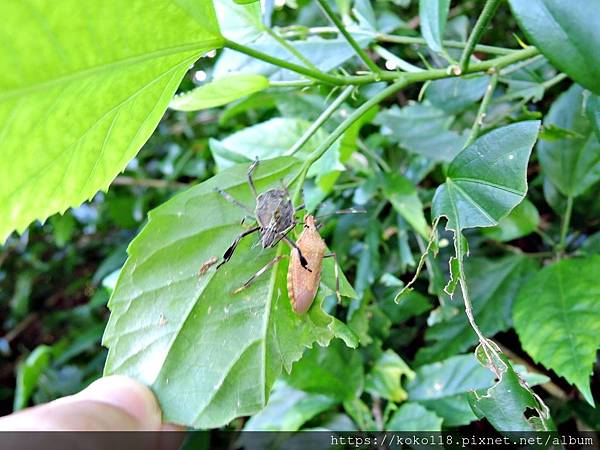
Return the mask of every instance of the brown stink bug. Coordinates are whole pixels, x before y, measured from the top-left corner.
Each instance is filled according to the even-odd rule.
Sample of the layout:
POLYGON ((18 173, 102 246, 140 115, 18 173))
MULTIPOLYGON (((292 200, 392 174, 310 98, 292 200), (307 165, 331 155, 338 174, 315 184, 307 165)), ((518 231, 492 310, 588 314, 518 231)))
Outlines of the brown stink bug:
MULTIPOLYGON (((294 209, 288 190, 284 187, 277 189, 270 189, 258 195, 253 180, 253 174, 259 162, 257 158, 248 169, 248 184, 256 199, 256 205, 254 211, 242 204, 225 191, 218 189, 216 190, 228 201, 239 207, 255 218, 257 225, 240 233, 223 255, 223 260, 217 265, 217 269, 228 261, 232 256, 241 239, 257 231, 260 231, 260 240, 262 248, 274 247, 277 243, 283 239, 293 248, 298 249, 297 245, 286 235, 296 226, 294 214, 304 206, 294 209)), ((306 261, 301 252, 299 256, 302 267, 308 270, 306 261)))
POLYGON ((316 296, 320 282, 323 259, 327 257, 332 257, 336 259, 334 266, 336 282, 336 294, 340 302, 339 283, 339 276, 336 255, 333 253, 326 254, 327 247, 325 242, 320 235, 317 229, 314 216, 307 214, 304 219, 304 228, 296 242, 299 251, 292 250, 288 267, 287 282, 288 295, 293 309, 297 314, 303 314, 310 308, 316 296), (308 267, 312 270, 310 273, 303 269, 299 257, 300 251, 308 263, 308 267))

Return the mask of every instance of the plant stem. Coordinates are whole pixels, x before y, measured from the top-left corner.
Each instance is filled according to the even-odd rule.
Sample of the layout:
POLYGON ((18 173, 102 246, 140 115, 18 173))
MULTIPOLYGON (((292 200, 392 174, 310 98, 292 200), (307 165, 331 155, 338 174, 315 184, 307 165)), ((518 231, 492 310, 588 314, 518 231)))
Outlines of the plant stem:
POLYGON ((328 3, 328 0, 317 0, 320 6, 324 12, 337 28, 339 31, 353 48, 357 54, 363 61, 369 69, 377 74, 380 70, 374 62, 369 57, 346 29, 344 25, 334 12, 328 3))
POLYGON ((265 27, 267 33, 272 37, 284 48, 292 55, 296 57, 300 61, 307 67, 315 71, 319 72, 319 69, 298 50, 294 46, 284 39, 270 27, 265 27))
POLYGON ((233 50, 246 54, 255 58, 306 76, 312 79, 320 81, 326 84, 335 85, 340 85, 347 84, 340 80, 340 78, 329 74, 318 71, 278 58, 272 56, 249 47, 242 45, 230 40, 226 39, 225 40, 224 46, 233 50))
POLYGON ((499 5, 500 0, 487 0, 482 11, 469 37, 466 45, 461 56, 460 62, 459 64, 461 73, 466 73, 469 67, 470 58, 477 44, 499 5))
POLYGON ((492 75, 481 103, 474 123, 472 127, 471 131, 466 142, 464 146, 465 148, 472 144, 477 138, 481 127, 483 123, 489 105, 498 81, 498 73, 496 70, 492 75))
POLYGON ((571 219, 572 214, 573 202, 574 199, 572 195, 569 195, 567 198, 566 210, 563 219, 560 235, 560 240, 557 247, 558 252, 561 253, 565 250, 566 246, 566 238, 568 231, 571 219))
MULTIPOLYGON (((397 36, 385 34, 379 34, 375 37, 381 42, 385 42, 403 44, 414 44, 423 46, 427 45, 425 39, 416 37, 404 36, 397 36)), ((475 46, 475 51, 492 54, 503 55, 509 54, 519 50, 517 49, 510 49, 479 44, 475 46)), ((460 49, 465 48, 466 44, 467 43, 453 40, 443 40, 442 43, 445 48, 456 48, 460 49)))
POLYGON ((302 166, 297 177, 292 180, 292 184, 297 178, 299 181, 293 196, 294 205, 299 203, 303 184, 311 165, 319 159, 353 123, 360 119, 368 110, 386 98, 409 84, 405 77, 393 83, 364 103, 345 119, 306 160, 302 166))
MULTIPOLYGON (((375 74, 352 76, 336 76, 321 72, 314 71, 310 69, 275 57, 229 40, 225 40, 225 46, 233 50, 246 54, 255 58, 306 76, 311 79, 330 85, 340 86, 345 85, 362 85, 382 81, 392 81, 410 76, 419 75, 412 82, 432 80, 457 76, 446 69, 431 69, 416 73, 408 73, 385 71, 375 74)), ((499 69, 539 54, 536 48, 531 46, 524 49, 512 52, 509 54, 474 64, 469 68, 468 73, 482 72, 494 68, 499 69)))
POLYGON ((302 147, 317 131, 333 114, 338 108, 352 92, 355 87, 353 86, 347 86, 340 94, 321 114, 311 125, 295 143, 286 154, 293 155, 297 153, 302 147))
POLYGON ((269 80, 269 86, 274 88, 281 87, 308 87, 313 86, 317 83, 313 80, 298 79, 298 80, 283 81, 273 80, 269 80))
POLYGON ((544 90, 547 90, 559 83, 566 78, 567 78, 567 75, 563 73, 559 73, 559 74, 541 84, 544 90))

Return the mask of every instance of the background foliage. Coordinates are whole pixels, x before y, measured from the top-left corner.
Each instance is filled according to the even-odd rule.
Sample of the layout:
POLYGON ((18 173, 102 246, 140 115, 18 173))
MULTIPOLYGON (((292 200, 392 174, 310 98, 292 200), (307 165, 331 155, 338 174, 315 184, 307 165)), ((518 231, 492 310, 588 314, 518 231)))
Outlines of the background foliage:
POLYGON ((0 161, 10 169, 0 181, 0 237, 9 236, 0 250, 0 412, 5 413, 75 392, 104 373, 128 373, 153 387, 168 420, 196 427, 259 430, 389 430, 598 428, 596 354, 600 341, 599 221, 600 162, 599 1, 512 0, 508 2, 365 0, 255 2, 166 0, 151 2, 59 2, 60 8, 11 0, 0 5, 7 26, 0 31, 0 161), (203 263, 221 254, 241 229, 242 211, 223 201, 213 188, 225 189, 245 204, 253 205, 244 174, 255 156, 262 160, 256 175, 259 191, 285 182, 299 204, 301 195, 309 211, 324 214, 348 207, 365 208, 365 214, 324 217, 321 231, 343 270, 341 305, 335 302, 333 261, 327 260, 315 305, 302 317, 292 312, 286 290, 287 260, 283 260, 237 297, 230 293, 276 255, 289 254, 285 245, 263 251, 248 237, 223 269, 198 273, 203 263))

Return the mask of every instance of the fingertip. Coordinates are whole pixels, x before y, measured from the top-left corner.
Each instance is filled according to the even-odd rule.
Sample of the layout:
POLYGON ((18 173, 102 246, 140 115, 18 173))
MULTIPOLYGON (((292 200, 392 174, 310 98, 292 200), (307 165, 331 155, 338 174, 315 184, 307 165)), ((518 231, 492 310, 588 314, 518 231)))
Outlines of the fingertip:
POLYGON ((149 388, 143 384, 137 381, 122 375, 113 375, 98 379, 92 383, 84 390, 68 398, 70 401, 91 400, 111 405, 118 408, 131 416, 139 422, 140 430, 159 430, 161 427, 161 412, 155 396, 149 388))

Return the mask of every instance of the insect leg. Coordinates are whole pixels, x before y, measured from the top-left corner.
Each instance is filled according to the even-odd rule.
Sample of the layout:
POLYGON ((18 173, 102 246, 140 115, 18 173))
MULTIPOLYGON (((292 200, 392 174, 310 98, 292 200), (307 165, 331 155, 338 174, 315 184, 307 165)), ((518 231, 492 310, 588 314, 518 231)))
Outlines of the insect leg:
POLYGON ((305 204, 303 203, 301 204, 297 207, 294 209, 294 213, 296 213, 305 209, 305 204))
POLYGON ((251 277, 241 286, 232 292, 232 295, 234 295, 249 287, 255 280, 279 261, 287 255, 281 255, 276 257, 268 263, 255 274, 251 277))
POLYGON ((284 240, 294 249, 297 250, 299 257, 300 262, 302 267, 308 271, 311 272, 313 271, 308 267, 308 263, 304 256, 303 255, 300 249, 296 244, 295 242, 285 235, 281 238, 284 240))
POLYGON ((250 217, 254 218, 254 212, 249 208, 248 207, 237 200, 235 198, 225 191, 218 188, 215 188, 216 192, 217 192, 221 195, 229 202, 237 206, 242 209, 247 213, 248 213, 250 217))
POLYGON ((248 183, 255 197, 257 197, 258 196, 256 188, 253 181, 253 173, 258 165, 259 163, 258 156, 250 166, 248 170, 247 177, 248 175, 248 183))
POLYGON ((217 265, 216 269, 218 269, 230 259, 234 252, 241 239, 246 236, 259 230, 261 228, 257 226, 238 234, 234 241, 230 246, 225 252, 223 256, 223 261, 217 265))
POLYGON ((340 302, 341 304, 341 297, 339 289, 340 288, 339 273, 338 264, 336 254, 333 252, 323 256, 323 258, 333 257, 334 261, 334 272, 336 283, 336 296, 339 304, 340 302))

